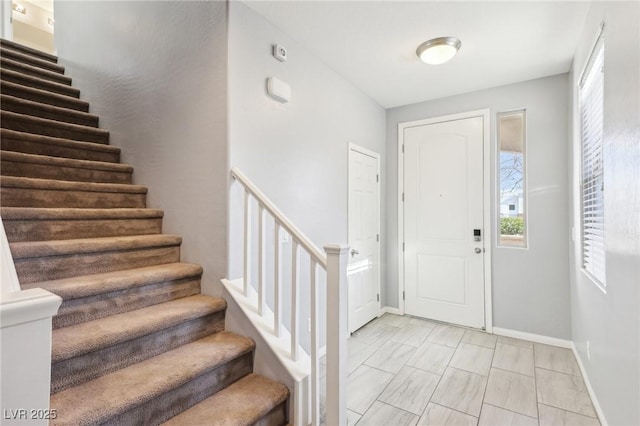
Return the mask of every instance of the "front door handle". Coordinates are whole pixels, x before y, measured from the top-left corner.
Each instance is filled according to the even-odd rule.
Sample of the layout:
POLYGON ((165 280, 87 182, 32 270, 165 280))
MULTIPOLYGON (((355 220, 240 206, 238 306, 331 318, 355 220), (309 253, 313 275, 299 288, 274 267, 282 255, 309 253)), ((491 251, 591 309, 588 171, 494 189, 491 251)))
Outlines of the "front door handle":
POLYGON ((479 254, 480 253, 482 252, 482 249, 480 248, 475 248, 475 253, 479 254))
POLYGON ((351 251, 351 255, 352 257, 358 255, 359 253, 359 251, 355 249, 352 249, 351 251))

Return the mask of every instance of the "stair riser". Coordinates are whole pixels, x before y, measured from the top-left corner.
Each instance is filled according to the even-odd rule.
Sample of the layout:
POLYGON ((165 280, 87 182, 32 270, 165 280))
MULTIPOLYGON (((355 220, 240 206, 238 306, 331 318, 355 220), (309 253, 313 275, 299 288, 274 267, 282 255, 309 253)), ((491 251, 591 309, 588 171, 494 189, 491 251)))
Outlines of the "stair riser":
POLYGON ((79 114, 66 113, 63 111, 52 111, 45 108, 39 108, 38 105, 25 105, 5 100, 3 100, 1 106, 2 110, 7 111, 53 120, 68 123, 98 128, 99 120, 97 116, 87 116, 79 114))
POLYGON ((64 126, 57 126, 47 122, 41 123, 36 123, 22 117, 16 117, 3 114, 1 124, 2 128, 47 136, 81 141, 105 144, 109 144, 109 136, 108 132, 100 131, 96 129, 95 131, 88 127, 80 129, 69 128, 64 126))
POLYGON ((180 261, 180 246, 168 246, 167 247, 147 248, 109 252, 83 253, 69 255, 40 257, 19 259, 15 260, 16 269, 20 283, 28 283, 115 271, 176 262, 180 261))
POLYGON ((42 60, 57 64, 58 60, 57 56, 35 49, 28 47, 18 43, 4 39, 0 39, 0 47, 9 50, 18 52, 24 55, 29 55, 42 60))
POLYGON ((9 242, 56 240, 126 236, 158 234, 162 233, 162 217, 157 218, 123 219, 94 219, 58 220, 38 219, 30 220, 2 219, 9 242))
POLYGON ((193 277, 187 279, 168 281, 140 287, 133 287, 129 289, 88 297, 64 301, 59 309, 58 314, 53 317, 53 329, 72 325, 134 310, 184 297, 200 294, 200 277, 193 277))
POLYGON ((207 336, 224 330, 224 310, 199 318, 150 334, 96 351, 60 362, 52 363, 51 392, 54 393, 79 384, 116 370, 152 357, 207 336))
POLYGON ((69 181, 84 182, 103 183, 132 184, 132 174, 128 172, 121 172, 58 166, 52 165, 9 161, 4 159, 1 162, 2 175, 7 176, 23 177, 69 181))
POLYGON ((14 60, 8 60, 4 57, 0 59, 0 66, 5 69, 17 72, 34 77, 48 80, 57 83, 71 85, 72 81, 70 78, 58 73, 50 72, 41 68, 37 68, 13 61, 14 60))
POLYGON ((121 425, 159 424, 178 414, 226 387, 243 377, 252 372, 253 353, 250 352, 191 381, 171 391, 161 395, 122 414, 109 420, 110 423, 121 425))
POLYGON ((72 97, 58 97, 45 91, 36 91, 24 86, 12 86, 1 84, 0 86, 0 90, 3 94, 37 102, 39 102, 59 107, 72 109, 83 112, 89 112, 89 104, 85 102, 72 97))
POLYGON ((16 137, 11 137, 3 136, 1 142, 1 150, 20 152, 30 154, 44 155, 83 160, 100 161, 118 163, 120 158, 119 153, 113 152, 107 152, 76 148, 48 143, 29 140, 16 137))
POLYGON ((10 72, 0 72, 1 80, 11 82, 29 87, 76 98, 80 98, 80 94, 79 90, 67 85, 62 85, 57 83, 21 75, 16 75, 10 72))
POLYGON ((55 63, 42 59, 33 56, 26 52, 4 46, 2 46, 2 56, 18 62, 44 69, 59 73, 60 74, 64 74, 64 67, 60 66, 55 63))
POLYGON ((274 407, 274 409, 264 416, 257 422, 252 426, 279 426, 287 424, 287 410, 286 401, 274 407))
POLYGON ((0 193, 2 205, 8 207, 69 208, 146 208, 146 194, 128 193, 117 193, 78 191, 72 191, 24 188, 20 188, 2 187, 0 193))

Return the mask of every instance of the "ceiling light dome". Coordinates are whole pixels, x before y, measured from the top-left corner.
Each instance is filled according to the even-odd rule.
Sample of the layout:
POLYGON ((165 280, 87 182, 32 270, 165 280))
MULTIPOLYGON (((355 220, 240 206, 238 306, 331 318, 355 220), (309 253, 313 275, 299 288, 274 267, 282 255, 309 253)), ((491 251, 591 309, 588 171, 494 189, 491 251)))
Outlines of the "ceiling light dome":
POLYGON ((416 51, 417 56, 424 62, 428 64, 438 65, 446 62, 453 58, 453 57, 461 47, 461 41, 454 37, 441 37, 426 41, 419 46, 416 51))

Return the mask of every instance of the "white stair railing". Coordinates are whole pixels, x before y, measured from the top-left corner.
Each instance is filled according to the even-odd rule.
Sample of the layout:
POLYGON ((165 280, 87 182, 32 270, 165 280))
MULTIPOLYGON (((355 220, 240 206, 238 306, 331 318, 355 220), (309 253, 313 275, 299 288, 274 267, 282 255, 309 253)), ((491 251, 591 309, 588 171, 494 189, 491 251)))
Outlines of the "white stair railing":
POLYGON ((267 237, 266 233, 265 216, 270 215, 274 223, 273 248, 273 286, 272 333, 277 338, 283 338, 285 333, 282 311, 283 275, 281 268, 283 257, 280 248, 280 237, 284 230, 292 239, 290 287, 291 301, 289 357, 301 370, 308 371, 310 390, 295 392, 297 399, 307 395, 309 401, 295 401, 294 423, 300 425, 320 425, 320 309, 320 285, 318 277, 319 269, 326 272, 326 396, 326 425, 346 425, 346 410, 347 318, 347 278, 346 274, 348 246, 337 244, 324 245, 324 254, 237 168, 232 168, 231 175, 244 189, 243 290, 244 298, 250 298, 251 283, 254 278, 257 295, 257 313, 264 319, 271 318, 271 310, 266 305, 267 237), (302 359, 300 352, 300 309, 303 303, 310 303, 310 364, 302 359), (308 254, 310 266, 308 273, 310 301, 300 301, 302 271, 299 270, 300 253, 308 254), (252 205, 258 207, 257 222, 257 247, 253 247, 252 222, 252 205), (310 416, 304 413, 303 407, 310 407, 310 416), (250 257, 257 251, 257 259, 250 257), (252 271, 257 271, 256 277, 252 277, 252 271))

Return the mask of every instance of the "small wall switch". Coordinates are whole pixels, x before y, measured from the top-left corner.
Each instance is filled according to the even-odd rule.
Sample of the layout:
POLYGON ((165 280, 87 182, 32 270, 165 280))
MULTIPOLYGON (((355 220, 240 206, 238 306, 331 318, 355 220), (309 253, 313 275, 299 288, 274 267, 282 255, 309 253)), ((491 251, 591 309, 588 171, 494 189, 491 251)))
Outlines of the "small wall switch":
POLYGON ((291 90, 290 86, 286 83, 274 77, 267 78, 267 91, 270 96, 274 99, 282 103, 290 102, 291 94, 291 90))
POLYGON ((273 56, 278 60, 282 62, 286 62, 288 57, 287 55, 287 51, 285 47, 281 45, 276 44, 274 45, 273 46, 273 56))
POLYGON ((587 340, 586 345, 587 350, 587 354, 588 360, 591 360, 590 342, 590 341, 587 340))

